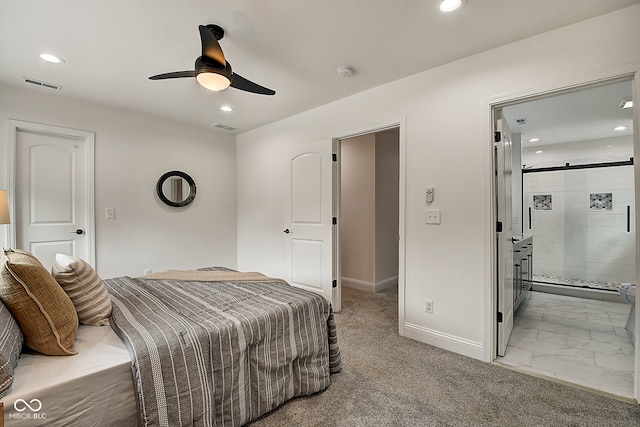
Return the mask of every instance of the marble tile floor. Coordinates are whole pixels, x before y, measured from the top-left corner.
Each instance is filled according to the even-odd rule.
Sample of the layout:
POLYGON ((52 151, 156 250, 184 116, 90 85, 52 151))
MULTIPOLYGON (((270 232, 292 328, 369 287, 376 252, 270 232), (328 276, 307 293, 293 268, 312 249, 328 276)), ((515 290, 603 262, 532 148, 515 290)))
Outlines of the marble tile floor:
POLYGON ((515 314, 514 328, 504 357, 497 358, 498 362, 535 375, 540 375, 633 400, 633 376, 635 352, 631 340, 631 334, 624 328, 631 305, 621 302, 609 302, 531 291, 515 314))

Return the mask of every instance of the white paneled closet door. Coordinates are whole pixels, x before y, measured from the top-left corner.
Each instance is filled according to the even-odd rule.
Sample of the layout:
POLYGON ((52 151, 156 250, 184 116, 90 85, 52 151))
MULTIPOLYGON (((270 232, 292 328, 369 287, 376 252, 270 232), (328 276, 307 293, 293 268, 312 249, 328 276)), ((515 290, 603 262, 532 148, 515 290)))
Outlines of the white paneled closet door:
POLYGON ((290 272, 291 285, 322 294, 328 301, 332 301, 332 274, 333 240, 332 231, 332 143, 331 139, 293 145, 290 154, 289 213, 288 224, 284 232, 288 240, 286 255, 290 272))
POLYGON ((46 269, 50 269, 57 252, 79 257, 94 265, 93 221, 93 134, 80 131, 63 132, 59 129, 33 124, 33 126, 17 126, 15 134, 15 215, 16 247, 30 252, 39 259, 46 269))

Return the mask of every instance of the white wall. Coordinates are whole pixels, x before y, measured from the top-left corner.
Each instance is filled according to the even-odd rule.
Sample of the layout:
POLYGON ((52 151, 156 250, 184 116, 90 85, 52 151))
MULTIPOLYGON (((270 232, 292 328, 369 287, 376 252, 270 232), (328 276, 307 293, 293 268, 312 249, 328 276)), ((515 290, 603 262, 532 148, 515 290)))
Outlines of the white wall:
POLYGON ((396 120, 407 123, 401 132, 401 142, 404 146, 405 178, 405 229, 400 241, 405 251, 404 300, 399 303, 405 314, 404 332, 411 337, 478 358, 487 358, 492 339, 486 332, 490 320, 485 305, 490 303, 490 247, 491 207, 490 194, 491 172, 486 159, 491 159, 491 141, 486 110, 487 99, 551 85, 561 86, 609 68, 640 62, 640 4, 632 7, 466 58, 335 102, 237 136, 238 179, 239 269, 265 268, 276 273, 285 270, 284 260, 271 250, 277 243, 269 230, 282 227, 277 223, 278 207, 260 194, 268 194, 269 176, 278 165, 279 153, 290 144, 351 135, 396 120), (441 209, 442 222, 439 226, 425 225, 424 187, 434 185, 436 198, 432 207, 441 209), (275 215, 274 225, 263 219, 257 221, 254 213, 258 208, 264 216, 275 215), (425 314, 424 298, 434 299, 434 314, 425 314))
POLYGON ((339 215, 340 227, 341 278, 344 285, 364 290, 373 291, 375 286, 376 236, 375 229, 376 223, 376 178, 376 153, 375 134, 368 134, 342 140, 340 145, 341 171, 341 202, 339 215))
POLYGON ((526 165, 526 169, 555 166, 561 166, 568 162, 573 165, 592 163, 627 161, 634 156, 632 135, 620 137, 600 139, 584 141, 577 141, 559 144, 535 146, 529 146, 522 149, 522 164, 526 165))
POLYGON ((375 161, 376 174, 375 181, 376 190, 375 209, 376 220, 375 225, 375 289, 379 291, 397 286, 398 266, 398 237, 399 215, 398 207, 399 175, 399 130, 396 128, 375 133, 376 156, 375 161))
MULTIPOLYGON (((233 136, 128 111, 112 109, 95 104, 61 98, 57 93, 47 93, 45 89, 24 89, 0 85, 0 154, 0 188, 6 188, 8 163, 6 147, 9 141, 8 119, 13 119, 95 132, 96 267, 99 274, 105 278, 123 275, 140 276, 147 267, 155 271, 171 268, 192 268, 219 265, 235 268, 237 260, 236 231, 235 145, 233 136), (154 192, 157 178, 169 170, 183 170, 193 177, 197 186, 197 196, 192 205, 186 208, 169 208, 161 203, 154 192), (105 220, 105 208, 115 208, 116 219, 105 220)), ((0 246, 8 246, 6 231, 0 235, 0 246)))
POLYGON ((512 230, 514 235, 522 234, 526 231, 523 226, 526 216, 523 218, 522 189, 522 142, 520 133, 514 133, 512 136, 512 148, 511 150, 512 156, 512 230))

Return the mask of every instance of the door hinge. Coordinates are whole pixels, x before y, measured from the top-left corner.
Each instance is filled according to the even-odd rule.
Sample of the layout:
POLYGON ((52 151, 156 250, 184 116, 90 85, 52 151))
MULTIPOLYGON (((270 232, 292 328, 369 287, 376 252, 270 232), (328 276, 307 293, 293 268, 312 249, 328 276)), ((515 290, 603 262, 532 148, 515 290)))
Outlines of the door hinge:
POLYGON ((332 153, 332 160, 333 162, 337 162, 337 155, 336 153, 332 153))
POLYGON ((496 143, 501 141, 501 133, 500 131, 496 131, 495 133, 494 131, 494 142, 496 142, 496 143))
POLYGON ((498 323, 502 323, 503 321, 503 316, 502 312, 497 312, 497 321, 498 323))
POLYGON ((503 230, 503 226, 501 221, 497 221, 496 226, 496 232, 502 232, 503 230))
POLYGON ((337 225, 337 217, 333 217, 332 220, 332 225, 337 225))
POLYGON ((336 288, 337 286, 337 280, 333 280, 332 283, 332 288, 336 288))

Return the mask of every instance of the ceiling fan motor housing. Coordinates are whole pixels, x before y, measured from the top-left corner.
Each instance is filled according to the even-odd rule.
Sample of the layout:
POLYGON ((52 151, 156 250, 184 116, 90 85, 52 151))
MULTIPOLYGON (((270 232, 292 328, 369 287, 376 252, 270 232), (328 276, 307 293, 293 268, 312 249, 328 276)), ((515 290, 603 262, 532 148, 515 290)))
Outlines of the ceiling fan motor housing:
POLYGON ((226 77, 231 81, 232 75, 232 69, 231 65, 227 60, 225 66, 216 62, 207 60, 207 58, 201 56, 196 59, 195 64, 195 69, 196 75, 203 73, 213 73, 222 75, 226 77))

